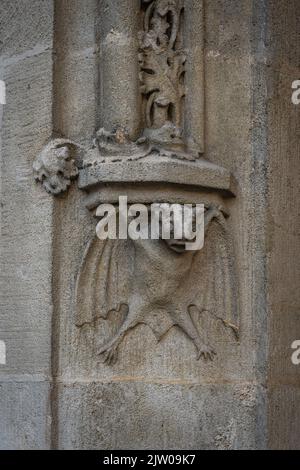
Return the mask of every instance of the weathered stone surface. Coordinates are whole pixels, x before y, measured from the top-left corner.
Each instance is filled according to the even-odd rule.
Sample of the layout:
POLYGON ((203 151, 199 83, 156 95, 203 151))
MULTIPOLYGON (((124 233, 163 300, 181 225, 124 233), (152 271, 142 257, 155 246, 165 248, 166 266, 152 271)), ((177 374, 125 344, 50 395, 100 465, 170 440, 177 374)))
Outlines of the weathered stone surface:
MULTIPOLYGON (((83 0, 39 1, 1 1, 0 78, 6 81, 7 101, 2 113, 1 142, 1 258, 0 339, 6 342, 7 365, 0 365, 0 448, 114 449, 118 448, 187 449, 234 449, 299 448, 299 371, 290 361, 292 340, 299 339, 299 216, 297 206, 299 170, 299 110, 290 100, 291 82, 299 77, 299 13, 296 0, 289 2, 250 0, 206 2, 187 0, 180 28, 185 40, 184 93, 177 101, 163 81, 171 64, 149 79, 158 80, 156 110, 148 115, 151 132, 146 132, 144 101, 150 98, 140 90, 138 53, 145 53, 146 44, 141 45, 139 33, 156 34, 167 48, 176 15, 171 10, 182 6, 183 0, 167 1, 169 12, 156 13, 165 2, 156 2, 146 29, 142 19, 150 2, 146 2, 141 12, 139 0, 83 0), (97 315, 97 287, 103 291, 112 267, 111 258, 86 266, 83 262, 95 237, 96 221, 92 212, 102 202, 114 202, 125 192, 130 202, 192 202, 221 207, 226 217, 226 234, 230 234, 232 252, 217 251, 228 243, 225 233, 216 233, 213 221, 195 274, 188 274, 188 284, 209 297, 225 302, 222 319, 214 322, 206 310, 192 317, 197 331, 205 332, 217 355, 213 361, 196 360, 195 345, 177 325, 167 330, 159 343, 146 321, 127 331, 118 349, 118 362, 110 365, 103 363, 100 351, 120 330, 123 319, 121 309, 110 312, 105 319, 97 315), (48 142, 60 137, 81 147, 74 160, 80 176, 67 193, 55 198, 34 182, 33 163, 48 142), (181 112, 176 127, 181 129, 182 149, 170 145, 168 131, 148 156, 138 154, 161 128, 169 131, 172 126, 172 107, 174 103, 181 112), (228 332, 222 321, 228 314, 227 301, 232 291, 238 301, 238 338, 228 332), (87 306, 91 321, 77 322, 79 318, 87 306), (225 274, 234 267, 234 277, 225 274)), ((156 292, 164 287, 161 272, 155 278, 155 270, 166 258, 164 253, 160 260, 141 261, 138 272, 140 285, 150 279, 140 298, 146 293, 154 306, 156 292)), ((113 285, 102 297, 112 295, 120 282, 114 270, 113 285)), ((190 286, 181 296, 178 288, 171 300, 186 299, 190 286)), ((129 248, 123 248, 122 257, 132 261, 129 248)), ((177 43, 168 59, 182 52, 177 43)), ((170 282, 169 272, 164 272, 165 282, 170 282)))
POLYGON ((261 447, 260 435, 256 423, 255 408, 261 399, 261 391, 252 386, 240 384, 231 385, 210 383, 199 385, 179 380, 175 382, 158 380, 157 382, 141 377, 140 380, 133 381, 120 377, 117 382, 113 381, 106 383, 92 383, 80 382, 73 384, 63 384, 59 385, 61 434, 58 445, 64 449, 81 449, 82 447, 92 449, 205 449, 253 449, 261 447))
POLYGON ((198 160, 195 162, 190 162, 173 159, 165 157, 159 159, 155 156, 150 156, 138 161, 123 161, 112 163, 106 160, 105 162, 89 166, 80 171, 79 185, 80 189, 88 189, 97 184, 108 183, 139 183, 143 182, 148 183, 172 183, 187 186, 194 186, 202 188, 208 188, 226 191, 232 195, 235 191, 235 185, 232 176, 228 170, 203 160, 198 160))
POLYGON ((300 106, 295 106, 291 100, 291 84, 299 76, 300 56, 300 40, 299 33, 300 15, 298 1, 292 1, 284 4, 271 0, 268 12, 269 34, 273 39, 270 48, 271 61, 268 69, 269 97, 268 105, 269 127, 268 150, 268 195, 266 220, 267 226, 268 291, 269 337, 268 388, 268 408, 269 432, 268 445, 273 449, 300 449, 300 408, 299 404, 300 390, 300 366, 293 365, 291 359, 291 344, 300 337, 300 298, 299 294, 300 276, 299 244, 300 240, 299 193, 300 156, 299 139, 300 106))
POLYGON ((52 134, 52 71, 53 1, 31 2, 17 2, 1 2, 1 33, 0 78, 6 82, 7 98, 3 113, 1 132, 1 220, 0 329, 0 338, 6 343, 7 363, 0 368, 1 399, 0 439, 1 448, 20 449, 50 447, 50 408, 49 395, 51 362, 51 317, 53 310, 51 285, 52 281, 52 202, 50 198, 42 194, 32 178, 32 165, 37 153, 52 134))
MULTIPOLYGON (((1 431, 0 450, 33 449, 48 449, 51 433, 50 385, 46 377, 36 375, 29 373, 22 375, 10 375, 4 381, 1 377, 0 390, 0 411, 1 431)), ((32 352, 35 356, 35 351, 32 352)))

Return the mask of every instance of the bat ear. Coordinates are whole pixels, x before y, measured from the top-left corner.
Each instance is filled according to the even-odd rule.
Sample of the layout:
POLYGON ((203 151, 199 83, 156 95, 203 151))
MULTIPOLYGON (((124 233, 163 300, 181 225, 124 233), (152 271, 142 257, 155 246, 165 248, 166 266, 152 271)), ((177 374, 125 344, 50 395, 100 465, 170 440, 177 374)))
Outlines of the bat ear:
POLYGON ((220 204, 217 208, 218 212, 219 210, 220 215, 226 218, 228 218, 230 215, 229 211, 223 206, 221 205, 220 204))

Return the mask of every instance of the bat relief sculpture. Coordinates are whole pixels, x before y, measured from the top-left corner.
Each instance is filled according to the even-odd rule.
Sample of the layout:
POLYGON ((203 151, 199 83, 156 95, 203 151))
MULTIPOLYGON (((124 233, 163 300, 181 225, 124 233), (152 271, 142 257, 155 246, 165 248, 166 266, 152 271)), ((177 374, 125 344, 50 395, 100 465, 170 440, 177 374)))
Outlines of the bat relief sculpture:
POLYGON ((127 332, 140 324, 149 325, 158 342, 174 326, 179 327, 194 344, 197 352, 197 358, 212 360, 216 352, 213 345, 208 344, 205 331, 199 332, 193 320, 194 316, 206 312, 238 336, 236 298, 234 288, 235 283, 231 241, 227 231, 225 217, 219 208, 211 205, 206 208, 204 222, 206 234, 204 248, 199 251, 185 251, 184 240, 110 240, 102 241, 95 237, 86 249, 77 280, 76 295, 77 300, 76 323, 78 327, 88 324, 93 325, 99 319, 107 319, 109 313, 117 312, 123 314, 123 322, 116 334, 103 345, 98 352, 108 364, 113 364, 117 361, 119 348, 127 332))

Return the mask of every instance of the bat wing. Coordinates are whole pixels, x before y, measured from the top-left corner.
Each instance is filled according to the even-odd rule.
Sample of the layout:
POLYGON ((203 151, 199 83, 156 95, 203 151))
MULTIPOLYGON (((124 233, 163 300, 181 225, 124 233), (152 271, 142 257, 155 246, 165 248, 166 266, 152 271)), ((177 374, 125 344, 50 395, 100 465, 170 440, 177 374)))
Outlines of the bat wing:
POLYGON ((96 235, 89 243, 85 251, 76 282, 76 325, 80 326, 93 323, 100 318, 107 318, 108 313, 112 311, 119 311, 121 305, 128 304, 128 296, 133 278, 134 258, 134 250, 132 242, 125 240, 99 240, 96 235))
POLYGON ((204 247, 195 255, 192 269, 191 278, 192 282, 185 286, 185 291, 190 304, 195 307, 192 311, 196 310, 200 313, 204 313, 210 317, 210 323, 213 322, 221 324, 232 331, 236 339, 238 339, 239 323, 237 284, 233 244, 229 230, 224 216, 221 213, 220 216, 212 221, 206 234, 204 247))

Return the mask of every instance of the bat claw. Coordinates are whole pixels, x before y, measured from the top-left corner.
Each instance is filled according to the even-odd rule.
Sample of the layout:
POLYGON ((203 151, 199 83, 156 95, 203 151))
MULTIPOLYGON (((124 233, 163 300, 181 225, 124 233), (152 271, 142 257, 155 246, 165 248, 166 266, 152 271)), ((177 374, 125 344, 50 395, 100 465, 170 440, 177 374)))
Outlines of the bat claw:
POLYGON ((202 358, 205 360, 213 361, 214 357, 216 354, 216 353, 211 347, 207 345, 202 345, 198 351, 197 359, 198 361, 201 357, 202 358))
POLYGON ((98 354, 102 359, 102 363, 112 366, 117 362, 118 356, 118 345, 114 345, 112 346, 106 346, 102 347, 98 353, 98 354))

